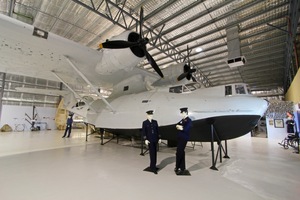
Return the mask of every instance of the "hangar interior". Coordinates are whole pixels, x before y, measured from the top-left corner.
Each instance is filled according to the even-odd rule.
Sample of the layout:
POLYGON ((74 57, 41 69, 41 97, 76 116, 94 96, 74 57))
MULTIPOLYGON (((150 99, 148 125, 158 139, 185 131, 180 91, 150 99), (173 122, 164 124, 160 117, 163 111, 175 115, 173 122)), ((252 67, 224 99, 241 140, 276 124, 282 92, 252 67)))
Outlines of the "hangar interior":
MULTIPOLYGON (((94 49, 98 48, 98 44, 126 30, 134 30, 139 32, 139 26, 140 8, 143 7, 144 12, 143 35, 149 39, 148 50, 161 69, 166 68, 172 64, 184 61, 187 62, 187 54, 193 68, 197 69, 194 76, 204 87, 208 87, 232 83, 243 82, 249 84, 252 93, 268 98, 283 98, 291 83, 298 69, 299 30, 298 26, 299 13, 297 1, 281 0, 266 0, 262 1, 248 0, 213 0, 199 1, 191 0, 187 1, 173 0, 166 1, 146 0, 141 1, 131 0, 121 0, 113 1, 105 0, 78 1, 80 0, 46 1, 20 0, 1 0, 0 5, 0 13, 8 15, 46 31, 56 34, 94 49), (229 65, 228 62, 237 58, 245 58, 245 63, 240 63, 229 65)), ((146 60, 138 66, 153 71, 153 70, 146 60)), ((50 96, 48 100, 43 100, 47 105, 52 103, 50 96)), ((19 99, 19 94, 15 94, 15 98, 19 99)))
MULTIPOLYGON (((140 31, 139 24, 141 6, 144 11, 143 35, 149 39, 147 49, 162 70, 173 64, 187 61, 197 70, 193 75, 203 88, 242 82, 247 83, 252 94, 268 100, 283 100, 298 71, 299 65, 299 0, 129 0, 0 0, 0 13, 17 19, 45 31, 53 33, 96 50, 100 43, 126 30, 140 31)), ((210 169, 210 146, 206 143, 187 147, 187 166, 192 175, 188 177, 176 177, 173 171, 175 149, 162 147, 158 159, 161 170, 157 176, 142 170, 148 163, 148 156, 139 156, 139 149, 125 143, 117 144, 113 142, 103 146, 99 146, 99 139, 90 137, 89 141, 85 143, 85 134, 80 130, 74 130, 71 140, 61 140, 62 131, 43 131, 36 132, 1 133, 0 174, 0 192, 5 199, 95 199, 102 197, 108 199, 120 199, 121 193, 123 199, 180 199, 184 198, 229 199, 269 199, 280 200, 284 199, 295 200, 299 198, 299 155, 294 153, 292 149, 284 150, 276 142, 247 136, 229 142, 230 159, 218 164, 219 169, 216 173, 210 169), (179 186, 184 184, 187 188, 179 186)), ((59 81, 47 80, 36 77, 30 77, 7 73, 0 73, 1 87, 0 111, 2 123, 6 113, 2 113, 4 106, 13 106, 26 107, 25 113, 31 114, 33 107, 44 107, 47 113, 54 113, 61 98, 56 95, 34 94, 16 91, 16 88, 29 86, 40 89, 68 89, 59 81)), ((154 72, 146 58, 138 67, 154 72)), ((77 91, 92 92, 83 85, 75 84, 71 87, 77 91)), ((23 109, 21 114, 16 113, 17 117, 24 120, 23 109)), ((109 95, 110 91, 101 90, 102 95, 109 95)), ((53 123, 53 119, 49 119, 48 125, 53 123)), ((43 115, 44 120, 50 116, 43 115)))

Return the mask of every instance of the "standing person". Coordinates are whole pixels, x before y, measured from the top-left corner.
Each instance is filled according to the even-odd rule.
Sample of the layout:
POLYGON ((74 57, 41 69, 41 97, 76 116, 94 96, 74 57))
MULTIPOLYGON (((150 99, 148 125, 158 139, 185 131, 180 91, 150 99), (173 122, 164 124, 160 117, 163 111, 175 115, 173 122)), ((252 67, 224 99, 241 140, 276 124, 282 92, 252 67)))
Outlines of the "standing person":
POLYGON ((147 120, 143 121, 142 128, 143 140, 144 138, 145 143, 148 147, 149 148, 150 162, 150 169, 154 174, 158 174, 157 173, 158 168, 156 167, 157 157, 157 144, 161 142, 161 137, 158 130, 158 124, 156 120, 153 120, 153 110, 150 110, 146 112, 147 114, 147 120))
POLYGON ((66 128, 64 134, 62 138, 65 138, 67 136, 69 138, 71 133, 73 120, 72 117, 73 117, 73 113, 70 113, 67 119, 67 123, 66 128), (68 131, 68 136, 67 134, 68 131))
POLYGON ((177 142, 176 161, 176 165, 174 170, 177 175, 180 175, 189 174, 187 170, 186 171, 185 158, 185 148, 187 143, 189 139, 189 135, 190 129, 192 125, 192 121, 188 116, 188 108, 184 107, 186 108, 180 108, 180 112, 182 117, 182 120, 181 121, 177 123, 176 127, 178 131, 177 136, 177 142))
POLYGON ((293 114, 292 114, 289 112, 287 112, 287 122, 286 120, 287 128, 287 133, 290 134, 294 134, 295 130, 294 132, 294 127, 295 123, 293 114))

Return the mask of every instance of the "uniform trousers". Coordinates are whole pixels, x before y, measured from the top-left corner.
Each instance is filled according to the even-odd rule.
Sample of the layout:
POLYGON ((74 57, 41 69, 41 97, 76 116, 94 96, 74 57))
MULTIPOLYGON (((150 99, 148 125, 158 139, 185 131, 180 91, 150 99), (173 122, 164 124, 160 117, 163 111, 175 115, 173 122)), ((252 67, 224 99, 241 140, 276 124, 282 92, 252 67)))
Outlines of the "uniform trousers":
POLYGON ((152 170, 156 170, 157 154, 157 142, 150 142, 148 145, 150 157, 150 167, 152 170))
POLYGON ((66 130, 65 128, 65 132, 63 136, 64 137, 66 137, 67 136, 67 137, 71 137, 70 136, 72 127, 72 125, 67 125, 66 130), (68 136, 67 135, 67 133, 68 131, 68 136))
POLYGON ((180 138, 178 140, 176 155, 176 169, 178 169, 182 170, 182 171, 186 169, 185 160, 185 149, 187 142, 187 140, 180 138))

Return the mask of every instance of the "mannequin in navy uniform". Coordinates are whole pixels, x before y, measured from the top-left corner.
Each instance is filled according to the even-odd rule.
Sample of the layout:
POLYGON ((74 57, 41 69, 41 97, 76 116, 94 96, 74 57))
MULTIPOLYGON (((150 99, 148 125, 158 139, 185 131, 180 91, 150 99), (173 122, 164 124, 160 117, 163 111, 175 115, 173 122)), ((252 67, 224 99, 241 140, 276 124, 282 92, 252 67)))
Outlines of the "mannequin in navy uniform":
POLYGON ((161 142, 160 135, 158 129, 158 124, 156 120, 153 120, 153 110, 150 110, 146 112, 147 114, 147 120, 143 121, 142 128, 143 139, 144 139, 146 145, 148 145, 150 158, 150 168, 153 173, 157 174, 157 169, 156 165, 157 159, 157 144, 161 142))
POLYGON ((65 130, 64 134, 62 138, 69 137, 70 137, 71 132, 72 128, 73 118, 73 113, 70 113, 67 119, 66 129, 65 130), (67 134, 68 132, 68 136, 67 134))
POLYGON ((192 121, 191 120, 188 116, 188 108, 180 108, 180 112, 182 117, 182 120, 181 121, 177 123, 176 128, 178 130, 177 137, 177 142, 176 161, 176 165, 174 170, 176 173, 177 174, 182 174, 184 173, 186 169, 185 160, 185 148, 187 143, 189 139, 189 135, 190 129, 192 125, 192 121))

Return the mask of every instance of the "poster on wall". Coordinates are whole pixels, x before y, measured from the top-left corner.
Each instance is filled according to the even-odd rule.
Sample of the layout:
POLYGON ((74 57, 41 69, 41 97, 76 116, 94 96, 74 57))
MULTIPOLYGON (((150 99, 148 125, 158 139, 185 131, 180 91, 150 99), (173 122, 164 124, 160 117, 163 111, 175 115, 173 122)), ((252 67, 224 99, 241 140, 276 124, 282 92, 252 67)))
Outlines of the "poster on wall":
POLYGON ((272 126, 274 125, 274 123, 273 119, 269 119, 269 125, 272 126))
POLYGON ((284 126, 283 119, 274 119, 274 127, 277 128, 284 128, 284 126))

